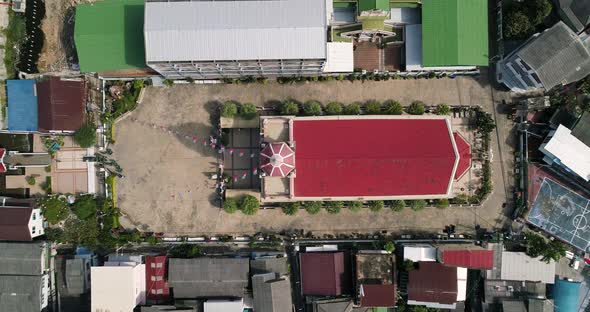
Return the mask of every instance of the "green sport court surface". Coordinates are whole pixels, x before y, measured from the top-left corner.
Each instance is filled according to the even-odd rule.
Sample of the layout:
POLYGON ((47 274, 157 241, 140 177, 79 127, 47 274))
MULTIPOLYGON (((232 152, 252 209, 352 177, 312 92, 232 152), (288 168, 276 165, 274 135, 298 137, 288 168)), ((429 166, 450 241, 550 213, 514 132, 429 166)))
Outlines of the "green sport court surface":
POLYGON ((143 28, 144 20, 144 0, 105 0, 89 4, 81 4, 76 7, 75 30, 75 41, 81 72, 95 72, 146 68, 145 57, 143 28))

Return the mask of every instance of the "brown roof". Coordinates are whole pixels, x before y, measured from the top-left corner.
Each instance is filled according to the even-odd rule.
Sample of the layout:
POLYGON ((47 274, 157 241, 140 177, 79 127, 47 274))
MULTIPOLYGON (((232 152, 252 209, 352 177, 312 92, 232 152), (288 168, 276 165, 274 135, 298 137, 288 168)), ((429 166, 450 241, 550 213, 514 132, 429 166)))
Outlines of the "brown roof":
POLYGON ((333 252, 331 253, 323 252, 300 253, 301 279, 303 294, 308 295, 338 296, 344 294, 350 293, 351 281, 350 264, 343 252, 333 252))
POLYGON ((33 209, 32 207, 0 207, 0 240, 21 241, 31 241, 32 239, 28 226, 28 225, 33 209))
POLYGON ((395 267, 395 260, 394 255, 381 253, 359 252, 356 256, 357 286, 357 293, 359 297, 360 306, 365 307, 394 307, 396 302, 395 267))
POLYGON ((62 80, 58 77, 51 77, 38 83, 37 82, 38 102, 38 127, 39 131, 74 131, 80 128, 84 124, 86 90, 84 81, 74 81, 62 80))
POLYGON ((410 300, 425 302, 430 302, 444 304, 452 304, 456 302, 458 293, 457 276, 457 267, 448 267, 436 262, 419 262, 417 270, 414 270, 409 273, 408 298, 410 300))
POLYGON ((372 284, 361 284, 360 289, 361 289, 360 298, 360 305, 363 307, 394 307, 396 302, 396 286, 393 284, 386 285, 372 284))

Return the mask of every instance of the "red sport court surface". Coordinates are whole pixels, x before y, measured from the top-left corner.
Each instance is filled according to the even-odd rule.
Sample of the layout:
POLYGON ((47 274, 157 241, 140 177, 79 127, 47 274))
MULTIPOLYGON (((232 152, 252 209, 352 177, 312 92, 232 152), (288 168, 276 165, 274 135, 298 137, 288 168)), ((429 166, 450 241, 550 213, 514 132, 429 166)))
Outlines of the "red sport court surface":
POLYGON ((446 194, 450 183, 454 165, 457 158, 453 148, 453 142, 446 121, 442 119, 415 119, 411 120, 399 119, 375 119, 371 120, 294 120, 293 125, 293 137, 295 142, 296 164, 296 176, 294 180, 294 195, 298 197, 392 196, 446 194))

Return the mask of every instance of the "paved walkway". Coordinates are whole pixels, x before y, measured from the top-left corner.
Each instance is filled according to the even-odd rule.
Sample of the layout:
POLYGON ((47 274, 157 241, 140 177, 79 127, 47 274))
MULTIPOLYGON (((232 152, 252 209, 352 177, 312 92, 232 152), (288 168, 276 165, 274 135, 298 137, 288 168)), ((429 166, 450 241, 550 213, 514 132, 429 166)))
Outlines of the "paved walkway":
POLYGON ((396 99, 405 104, 417 99, 429 104, 447 103, 451 105, 481 105, 486 111, 494 112, 496 105, 486 77, 456 79, 402 80, 379 82, 334 82, 285 85, 272 84, 224 85, 181 85, 170 88, 148 88, 144 102, 129 118, 118 123, 116 133, 115 156, 124 169, 126 177, 118 183, 120 207, 136 225, 144 230, 161 231, 171 235, 193 235, 219 233, 249 233, 301 229, 319 234, 323 233, 388 231, 393 232, 441 232, 445 225, 455 224, 460 232, 471 232, 477 224, 489 228, 502 225, 504 221, 502 204, 507 201, 506 193, 512 166, 508 163, 502 166, 502 159, 511 159, 511 147, 506 143, 511 125, 503 115, 498 115, 498 134, 492 137, 494 192, 481 208, 426 209, 417 213, 408 209, 398 213, 387 210, 376 214, 369 211, 353 213, 345 209, 338 215, 330 215, 324 212, 311 217, 303 210, 295 216, 286 216, 278 209, 260 211, 256 216, 245 216, 240 213, 229 215, 208 202, 213 192, 206 185, 204 172, 211 170, 211 154, 205 153, 192 142, 192 137, 186 138, 184 133, 187 125, 199 136, 207 134, 205 129, 211 125, 203 116, 206 107, 210 107, 212 102, 231 100, 271 105, 288 98, 304 101, 312 99, 324 102, 339 101, 346 103, 357 101, 396 99), (153 129, 152 125, 177 128, 183 135, 170 135, 161 130, 153 129), (168 198, 177 191, 187 193, 183 197, 168 198), (183 190, 172 190, 176 184, 183 190))

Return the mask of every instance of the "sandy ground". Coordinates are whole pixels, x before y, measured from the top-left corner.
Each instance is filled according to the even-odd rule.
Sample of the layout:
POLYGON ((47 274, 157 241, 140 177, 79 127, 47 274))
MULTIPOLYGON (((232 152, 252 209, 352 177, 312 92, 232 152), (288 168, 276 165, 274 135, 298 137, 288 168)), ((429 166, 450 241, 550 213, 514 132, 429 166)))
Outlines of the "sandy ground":
POLYGON ((477 223, 484 227, 500 226, 504 222, 502 204, 505 200, 510 178, 507 174, 511 167, 506 165, 507 172, 502 172, 500 152, 512 155, 506 139, 510 124, 500 124, 501 135, 493 136, 492 144, 495 156, 492 163, 495 191, 482 208, 459 208, 442 210, 428 209, 416 213, 409 209, 396 213, 387 209, 379 213, 367 211, 356 213, 344 210, 339 215, 330 215, 324 212, 311 217, 303 210, 295 216, 286 216, 279 210, 264 210, 251 217, 237 213, 230 216, 210 203, 214 195, 206 175, 213 170, 215 155, 199 142, 193 144, 191 136, 205 137, 209 135, 210 129, 208 109, 216 102, 232 99, 237 101, 271 105, 277 101, 292 98, 303 101, 313 99, 325 102, 336 100, 347 103, 358 101, 396 99, 405 104, 419 99, 427 104, 447 103, 453 105, 480 105, 491 112, 495 109, 491 89, 484 78, 459 78, 451 79, 415 80, 355 83, 345 82, 313 83, 286 85, 270 84, 228 85, 181 85, 168 88, 149 88, 141 105, 125 119, 116 123, 114 156, 124 169, 125 178, 118 180, 118 202, 121 209, 133 223, 141 229, 162 232, 172 235, 191 235, 221 233, 249 233, 298 229, 320 233, 391 231, 396 232, 440 232, 445 225, 456 224, 459 231, 471 231, 477 223))

